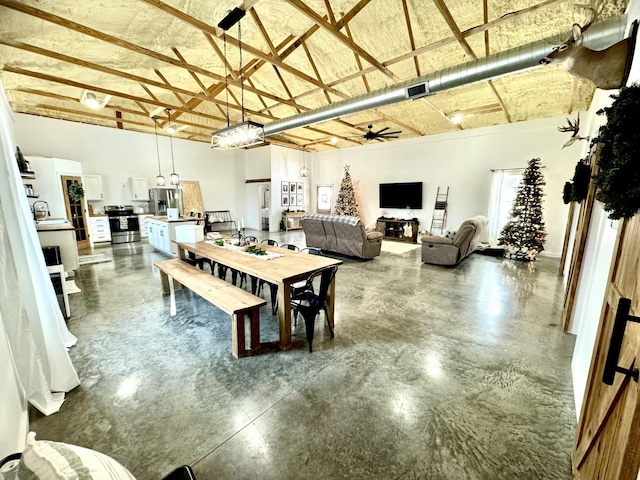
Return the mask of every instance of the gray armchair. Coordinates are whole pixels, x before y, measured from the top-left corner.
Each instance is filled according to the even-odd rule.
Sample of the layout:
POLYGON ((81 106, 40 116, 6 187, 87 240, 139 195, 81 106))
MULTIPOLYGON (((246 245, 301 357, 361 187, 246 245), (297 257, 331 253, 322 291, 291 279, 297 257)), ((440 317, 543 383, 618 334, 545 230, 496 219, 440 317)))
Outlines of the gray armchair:
POLYGON ((422 245, 422 262, 430 264, 451 266, 455 265, 472 253, 476 248, 479 237, 485 228, 487 223, 487 218, 483 216, 477 216, 463 222, 460 226, 455 234, 450 238, 445 237, 428 235, 421 237, 422 245))

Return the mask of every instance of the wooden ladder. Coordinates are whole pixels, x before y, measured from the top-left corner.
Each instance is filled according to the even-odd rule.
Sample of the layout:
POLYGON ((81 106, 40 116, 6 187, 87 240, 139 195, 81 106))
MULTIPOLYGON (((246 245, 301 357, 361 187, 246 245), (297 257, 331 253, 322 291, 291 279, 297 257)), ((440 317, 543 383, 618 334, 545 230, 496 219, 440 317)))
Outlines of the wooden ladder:
POLYGON ((431 225, 430 232, 433 236, 435 230, 440 230, 440 234, 442 234, 445 228, 446 224, 447 207, 448 201, 449 187, 447 187, 445 192, 441 193, 441 187, 438 187, 431 225))

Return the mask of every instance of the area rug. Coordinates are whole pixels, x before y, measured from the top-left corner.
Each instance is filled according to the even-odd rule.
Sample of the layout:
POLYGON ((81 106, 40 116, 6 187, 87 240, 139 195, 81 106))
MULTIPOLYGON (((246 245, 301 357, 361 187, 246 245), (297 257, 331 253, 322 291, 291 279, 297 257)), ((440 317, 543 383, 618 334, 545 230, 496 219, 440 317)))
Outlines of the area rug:
POLYGON ((66 286, 67 294, 81 293, 81 292, 80 288, 76 285, 75 280, 66 280, 66 286))
POLYGON ((113 260, 109 258, 102 254, 96 254, 94 255, 87 255, 79 256, 79 265, 81 266, 91 264, 109 262, 113 260))
POLYGON ((393 254, 400 255, 421 247, 421 245, 417 244, 401 242, 387 241, 383 240, 381 251, 393 254))

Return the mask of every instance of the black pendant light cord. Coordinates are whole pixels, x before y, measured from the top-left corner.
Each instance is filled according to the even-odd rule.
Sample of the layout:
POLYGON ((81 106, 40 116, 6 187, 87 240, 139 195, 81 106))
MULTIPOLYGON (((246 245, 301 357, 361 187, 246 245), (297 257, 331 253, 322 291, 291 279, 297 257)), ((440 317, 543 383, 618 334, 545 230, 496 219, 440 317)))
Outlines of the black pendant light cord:
POLYGON ((241 26, 241 22, 238 22, 238 33, 239 55, 239 76, 241 91, 241 110, 242 122, 244 123, 245 119, 244 114, 244 93, 243 82, 242 59, 242 49, 241 26))
POLYGON ((161 169, 159 151, 159 147, 157 131, 157 119, 158 117, 154 115, 152 118, 153 118, 154 122, 155 138, 156 144, 157 156, 159 171, 159 176, 161 176, 161 169))
POLYGON ((230 125, 229 112, 229 95, 228 78, 228 74, 227 63, 228 65, 227 56, 227 48, 226 31, 223 36, 224 42, 224 55, 225 77, 225 81, 226 103, 226 113, 227 127, 231 126, 230 125))

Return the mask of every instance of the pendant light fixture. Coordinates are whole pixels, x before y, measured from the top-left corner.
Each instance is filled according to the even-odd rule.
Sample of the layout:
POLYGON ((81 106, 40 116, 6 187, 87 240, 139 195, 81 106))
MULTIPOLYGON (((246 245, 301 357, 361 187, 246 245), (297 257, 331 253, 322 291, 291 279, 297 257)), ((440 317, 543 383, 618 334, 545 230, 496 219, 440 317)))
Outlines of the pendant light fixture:
MULTIPOLYGON (((170 133, 170 145, 171 149, 172 167, 173 172, 170 176, 170 185, 180 185, 180 180, 179 175, 175 171, 175 166, 173 146, 172 139, 174 134, 170 133)), ((170 108, 166 108, 165 110, 168 116, 168 123, 171 127, 171 118, 170 114, 171 110, 170 108)))
MULTIPOLYGON (((242 148, 257 145, 264 143, 264 125, 249 120, 245 121, 244 112, 244 96, 242 62, 242 52, 241 29, 240 20, 245 14, 244 10, 236 7, 233 11, 230 11, 227 15, 217 26, 225 31, 238 22, 239 70, 239 77, 241 92, 241 123, 229 126, 229 112, 228 92, 227 95, 227 127, 212 133, 211 148, 227 150, 242 148)), ((225 76, 225 83, 227 82, 226 65, 226 32, 224 36, 225 76)))
POLYGON ((309 175, 309 170, 306 165, 305 158, 305 149, 304 147, 302 151, 303 159, 303 165, 299 173, 301 178, 302 177, 308 177, 309 175))
POLYGON ((154 122, 155 137, 156 145, 157 156, 158 166, 158 175, 156 178, 156 186, 165 186, 165 177, 161 175, 161 170, 159 150, 157 130, 157 120, 158 118, 155 114, 152 118, 154 122))

